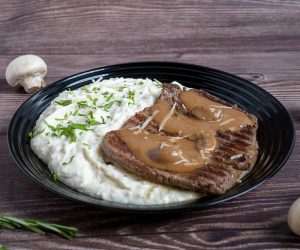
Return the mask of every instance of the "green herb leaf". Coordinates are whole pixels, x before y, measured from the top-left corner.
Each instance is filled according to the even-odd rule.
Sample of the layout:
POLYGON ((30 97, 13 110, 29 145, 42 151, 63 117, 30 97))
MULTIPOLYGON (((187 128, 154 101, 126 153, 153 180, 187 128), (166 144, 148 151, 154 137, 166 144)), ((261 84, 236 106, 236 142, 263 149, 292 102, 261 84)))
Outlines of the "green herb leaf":
POLYGON ((135 83, 133 84, 135 85, 144 85, 144 82, 140 81, 135 83))
POLYGON ((130 104, 134 104, 135 102, 135 91, 129 91, 126 97, 127 98, 130 100, 128 104, 129 105, 130 104))
POLYGON ((93 101, 93 105, 96 106, 98 99, 99 98, 94 98, 93 101))
POLYGON ((86 131, 90 130, 88 126, 90 125, 86 124, 81 124, 77 123, 73 123, 68 126, 75 129, 78 129, 86 131))
POLYGON ((31 130, 28 134, 28 138, 31 140, 32 139, 34 134, 34 130, 31 130))
POLYGON ((91 93, 90 92, 87 88, 86 86, 85 86, 81 88, 82 91, 87 93, 91 93))
POLYGON ((95 92, 99 91, 100 90, 102 89, 99 87, 93 87, 92 91, 95 92))
POLYGON ((87 143, 83 143, 83 145, 87 146, 90 150, 91 146, 87 143))
POLYGON ((120 92, 121 92, 127 87, 125 86, 121 86, 123 87, 119 87, 118 90, 120 92))
POLYGON ((84 108, 88 108, 89 106, 87 103, 87 101, 81 101, 77 102, 77 104, 79 109, 84 108))
POLYGON ((75 116, 78 114, 79 110, 80 109, 76 109, 73 113, 72 115, 75 116))
POLYGON ((106 101, 110 101, 113 96, 112 92, 111 94, 107 96, 106 101))
POLYGON ((70 164, 75 156, 74 154, 69 160, 68 162, 63 162, 62 165, 66 165, 70 164))
POLYGON ((54 173, 52 173, 51 176, 51 181, 55 183, 57 182, 58 178, 58 176, 54 173))
POLYGON ((118 100, 115 100, 111 101, 100 107, 102 108, 107 112, 108 112, 115 102, 116 103, 120 103, 118 104, 122 103, 118 100))
POLYGON ((66 113, 64 116, 64 118, 56 118, 54 119, 58 121, 65 120, 68 118, 68 114, 66 113))
POLYGON ((61 106, 67 106, 71 104, 72 102, 72 100, 65 100, 61 101, 55 101, 55 103, 61 106))
POLYGON ((163 88, 163 84, 159 81, 155 79, 154 78, 155 84, 155 86, 158 88, 162 89, 163 88))
POLYGON ((87 124, 90 126, 92 126, 101 124, 105 124, 104 118, 101 116, 102 121, 100 122, 95 120, 93 113, 90 111, 89 116, 87 119, 87 124))
POLYGON ((45 129, 44 129, 40 131, 35 131, 34 129, 32 130, 28 133, 28 137, 30 140, 44 132, 45 129))
POLYGON ((46 120, 42 121, 47 125, 49 129, 53 132, 52 135, 58 137, 65 136, 70 139, 71 144, 72 143, 76 141, 77 137, 75 131, 75 129, 86 131, 90 130, 88 124, 83 124, 71 123, 67 125, 69 126, 64 127, 60 124, 59 123, 56 127, 49 124, 48 124, 46 120))

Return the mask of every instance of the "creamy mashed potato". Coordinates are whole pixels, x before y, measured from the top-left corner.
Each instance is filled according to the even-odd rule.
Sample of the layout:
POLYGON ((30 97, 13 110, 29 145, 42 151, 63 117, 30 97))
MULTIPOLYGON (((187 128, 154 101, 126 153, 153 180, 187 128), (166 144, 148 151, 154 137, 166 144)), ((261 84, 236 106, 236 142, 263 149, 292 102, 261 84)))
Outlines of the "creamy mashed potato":
POLYGON ((53 179, 58 179, 66 184, 79 191, 98 198, 110 201, 135 204, 164 204, 195 199, 200 196, 196 193, 149 182, 122 169, 104 162, 99 152, 101 143, 105 134, 110 131, 119 129, 131 116, 147 107, 152 106, 162 90, 161 83, 147 79, 117 78, 112 78, 104 81, 97 80, 90 84, 73 91, 63 91, 40 116, 31 135, 31 147, 41 160, 47 164, 53 174, 53 179))

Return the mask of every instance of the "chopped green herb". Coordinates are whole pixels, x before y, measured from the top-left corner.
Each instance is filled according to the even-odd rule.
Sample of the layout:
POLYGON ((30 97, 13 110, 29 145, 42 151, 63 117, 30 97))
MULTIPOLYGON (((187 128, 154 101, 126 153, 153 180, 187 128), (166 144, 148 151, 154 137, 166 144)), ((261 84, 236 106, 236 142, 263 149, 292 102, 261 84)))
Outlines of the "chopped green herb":
POLYGON ((110 93, 107 91, 103 93, 102 94, 106 100, 106 101, 110 101, 112 99, 113 95, 113 93, 110 93))
POLYGON ((28 136, 30 140, 44 132, 45 128, 43 130, 39 131, 35 131, 34 129, 29 132, 28 135, 28 136))
POLYGON ((56 118, 54 119, 58 121, 62 120, 66 120, 68 117, 67 112, 64 116, 64 118, 56 118))
POLYGON ((34 130, 31 130, 28 134, 28 138, 31 140, 33 138, 34 130))
POLYGON ((101 116, 101 124, 105 124, 105 121, 103 116, 101 116))
POLYGON ((87 146, 90 150, 91 146, 87 143, 83 143, 83 145, 87 146))
POLYGON ((88 124, 81 124, 73 123, 69 125, 71 128, 78 129, 86 131, 91 130, 88 128, 88 124))
POLYGON ((114 103, 116 103, 120 104, 122 102, 118 100, 112 100, 114 101, 109 101, 111 102, 107 103, 100 108, 102 108, 107 112, 108 112, 110 108, 111 108, 114 103))
POLYGON ((100 90, 102 89, 99 87, 95 87, 91 90, 94 92, 96 92, 100 90))
POLYGON ((72 100, 65 100, 61 101, 55 101, 55 103, 61 106, 67 106, 71 104, 72 102, 72 100))
POLYGON ((154 78, 155 84, 155 86, 158 88, 162 89, 163 87, 162 83, 159 81, 155 79, 154 78))
POLYGON ((49 124, 48 124, 46 120, 43 121, 53 133, 52 132, 52 136, 59 137, 63 136, 63 135, 70 139, 71 144, 72 143, 76 141, 77 137, 75 131, 75 129, 86 131, 90 130, 88 124, 83 124, 71 123, 67 125, 69 126, 64 127, 60 124, 59 123, 56 127, 49 124))
POLYGON ((73 155, 68 162, 63 162, 62 165, 66 165, 70 164, 75 156, 76 155, 73 155))
POLYGON ((106 118, 110 119, 111 118, 108 114, 106 117, 106 118))
POLYGON ((92 101, 94 106, 96 106, 96 104, 98 100, 98 98, 94 98, 93 101, 92 101))
POLYGON ((91 126, 102 124, 105 124, 104 118, 101 116, 101 120, 103 121, 100 122, 95 120, 94 116, 92 112, 90 112, 88 117, 87 120, 87 124, 91 126))
POLYGON ((87 97, 91 102, 92 100, 92 102, 95 107, 98 100, 98 98, 92 98, 92 96, 91 95, 87 95, 87 97))
POLYGON ((87 103, 87 101, 81 101, 77 102, 77 104, 79 109, 84 108, 88 108, 89 107, 87 103))
POLYGON ((106 99, 106 101, 110 101, 113 96, 112 92, 106 99))
POLYGON ((135 91, 129 91, 127 96, 125 97, 128 98, 130 100, 128 104, 129 105, 130 104, 134 104, 135 102, 135 91))
POLYGON ((128 94, 127 98, 128 98, 132 101, 134 102, 135 96, 135 91, 129 91, 128 94))
POLYGON ((82 90, 83 91, 87 93, 91 93, 90 92, 87 88, 86 86, 85 86, 81 88, 82 90))
POLYGON ((138 82, 134 83, 134 85, 143 85, 145 83, 141 81, 138 82))
POLYGON ((76 109, 73 113, 73 116, 76 116, 78 114, 79 110, 80 109, 76 109))
POLYGON ((55 183, 57 182, 58 178, 58 176, 54 173, 52 173, 51 176, 51 181, 55 183))
POLYGON ((118 90, 120 92, 121 92, 127 87, 125 86, 121 86, 123 87, 119 87, 118 90))

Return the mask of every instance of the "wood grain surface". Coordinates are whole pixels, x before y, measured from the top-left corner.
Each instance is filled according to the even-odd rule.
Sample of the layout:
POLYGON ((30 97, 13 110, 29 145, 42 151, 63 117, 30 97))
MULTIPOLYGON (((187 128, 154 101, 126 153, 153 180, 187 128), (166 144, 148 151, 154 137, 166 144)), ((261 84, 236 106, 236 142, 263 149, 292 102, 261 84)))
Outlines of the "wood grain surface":
POLYGON ((52 235, 43 236, 27 232, 19 231, 0 230, 0 243, 12 249, 191 249, 300 249, 300 239, 289 230, 286 219, 289 206, 300 194, 300 58, 300 1, 282 1, 276 0, 254 1, 194 1, 190 0, 154 1, 110 1, 106 0, 74 1, 46 1, 0 0, 0 200, 0 214, 40 219, 55 223, 77 226, 80 231, 78 237, 70 242, 52 235), (22 90, 9 87, 5 80, 5 67, 15 56, 32 53, 42 56, 48 64, 48 73, 46 80, 48 84, 65 76, 96 67, 124 62, 141 61, 172 61, 192 63, 218 68, 233 73, 250 80, 271 93, 283 103, 293 118, 297 136, 294 152, 281 171, 264 185, 241 197, 207 209, 185 213, 160 216, 149 215, 145 216, 119 214, 79 205, 48 192, 31 181, 19 170, 8 151, 6 132, 11 118, 17 108, 30 96, 22 90))

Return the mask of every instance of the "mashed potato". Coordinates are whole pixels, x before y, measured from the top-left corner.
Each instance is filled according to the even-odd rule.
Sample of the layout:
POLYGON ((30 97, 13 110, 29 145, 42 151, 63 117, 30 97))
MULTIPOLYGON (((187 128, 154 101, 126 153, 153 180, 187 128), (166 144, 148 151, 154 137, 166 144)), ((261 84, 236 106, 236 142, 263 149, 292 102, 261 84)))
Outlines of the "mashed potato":
POLYGON ((90 84, 73 91, 63 91, 41 115, 37 121, 32 134, 31 147, 41 160, 47 164, 53 174, 53 178, 57 179, 79 191, 98 198, 110 201, 135 204, 164 204, 195 199, 200 196, 196 193, 182 190, 149 182, 124 170, 104 162, 99 151, 104 136, 108 131, 119 129, 131 116, 147 107, 152 106, 162 90, 161 83, 147 79, 117 78, 112 78, 104 81, 97 80, 90 84))

